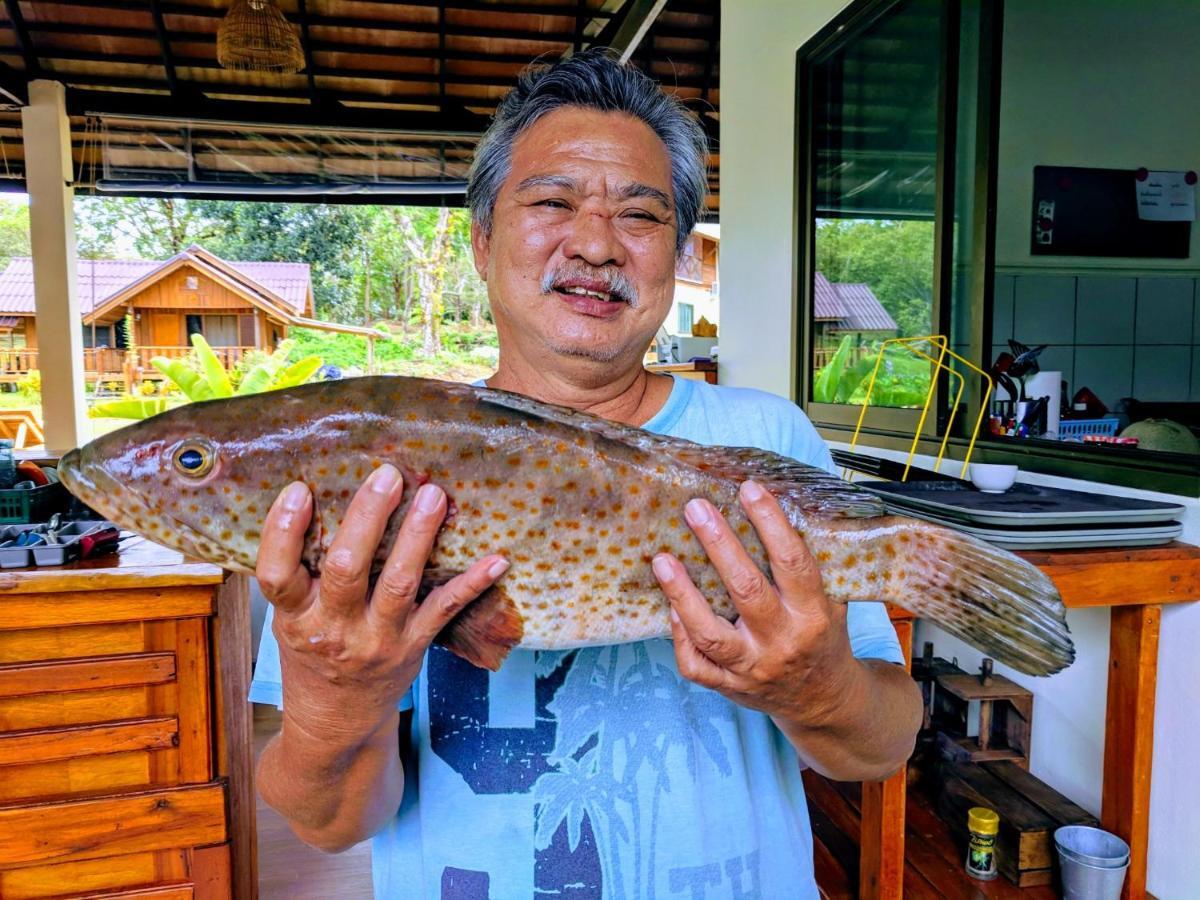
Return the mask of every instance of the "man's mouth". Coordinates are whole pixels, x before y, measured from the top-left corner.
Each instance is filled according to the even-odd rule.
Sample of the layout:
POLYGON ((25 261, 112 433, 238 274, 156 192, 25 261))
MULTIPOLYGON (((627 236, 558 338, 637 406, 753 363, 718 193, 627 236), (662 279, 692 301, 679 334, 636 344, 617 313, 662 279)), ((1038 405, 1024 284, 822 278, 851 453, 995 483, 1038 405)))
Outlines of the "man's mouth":
POLYGON ((555 288, 559 293, 568 294, 579 296, 592 297, 607 302, 625 302, 623 298, 614 295, 608 292, 586 288, 581 286, 559 286, 555 288))

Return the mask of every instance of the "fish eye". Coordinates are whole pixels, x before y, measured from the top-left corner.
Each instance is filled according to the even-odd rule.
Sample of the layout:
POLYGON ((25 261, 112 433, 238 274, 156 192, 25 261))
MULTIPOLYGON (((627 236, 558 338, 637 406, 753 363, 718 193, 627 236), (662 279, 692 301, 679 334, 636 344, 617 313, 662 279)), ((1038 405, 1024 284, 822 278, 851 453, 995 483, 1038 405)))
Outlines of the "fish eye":
POLYGON ((212 448, 204 443, 192 441, 184 443, 177 448, 173 457, 173 462, 177 471, 186 476, 196 478, 206 475, 212 468, 214 460, 214 454, 212 448))

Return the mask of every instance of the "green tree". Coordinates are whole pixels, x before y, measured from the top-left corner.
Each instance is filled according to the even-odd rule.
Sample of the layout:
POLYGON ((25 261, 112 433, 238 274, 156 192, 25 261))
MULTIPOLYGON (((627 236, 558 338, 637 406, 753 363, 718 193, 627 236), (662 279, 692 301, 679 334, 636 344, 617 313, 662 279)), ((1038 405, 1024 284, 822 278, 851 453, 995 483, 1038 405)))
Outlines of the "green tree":
POLYGON ((207 246, 216 234, 218 225, 210 215, 211 201, 164 198, 90 197, 77 199, 75 206, 77 239, 79 255, 84 258, 110 258, 128 255, 130 248, 139 258, 164 260, 179 253, 194 243, 207 246))
POLYGON ((370 208, 349 205, 291 204, 272 202, 211 202, 208 213, 217 224, 215 235, 205 243, 207 249, 229 260, 303 261, 310 264, 317 317, 345 323, 362 322, 363 233, 370 228, 370 208))
POLYGON ((818 269, 833 283, 866 283, 896 323, 902 336, 927 335, 931 329, 934 235, 933 223, 925 220, 862 220, 837 219, 820 221, 816 237, 816 261, 818 269))
POLYGON ((13 257, 31 255, 28 204, 0 197, 0 272, 6 267, 13 257))

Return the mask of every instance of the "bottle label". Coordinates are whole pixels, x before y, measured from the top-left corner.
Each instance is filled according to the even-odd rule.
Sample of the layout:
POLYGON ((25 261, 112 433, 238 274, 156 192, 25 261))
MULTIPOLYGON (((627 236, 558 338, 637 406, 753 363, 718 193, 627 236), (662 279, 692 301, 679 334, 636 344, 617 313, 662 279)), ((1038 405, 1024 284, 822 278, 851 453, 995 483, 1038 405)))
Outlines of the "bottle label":
POLYGON ((970 832, 966 865, 968 873, 975 876, 992 876, 996 872, 995 849, 996 836, 980 834, 976 832, 970 832))

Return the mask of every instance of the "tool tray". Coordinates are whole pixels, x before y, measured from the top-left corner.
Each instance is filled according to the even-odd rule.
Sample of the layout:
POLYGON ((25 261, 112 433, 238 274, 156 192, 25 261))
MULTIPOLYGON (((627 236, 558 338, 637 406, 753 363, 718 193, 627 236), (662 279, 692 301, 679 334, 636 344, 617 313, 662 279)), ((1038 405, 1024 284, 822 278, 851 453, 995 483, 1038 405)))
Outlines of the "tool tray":
MULTIPOLYGON (((57 542, 23 547, 0 547, 0 569, 22 568, 32 566, 52 566, 63 565, 76 559, 80 552, 80 539, 86 534, 106 528, 115 527, 113 523, 101 520, 70 521, 56 531, 57 542)), ((8 525, 0 527, 0 543, 15 539, 25 532, 46 533, 46 523, 38 524, 8 525)))

